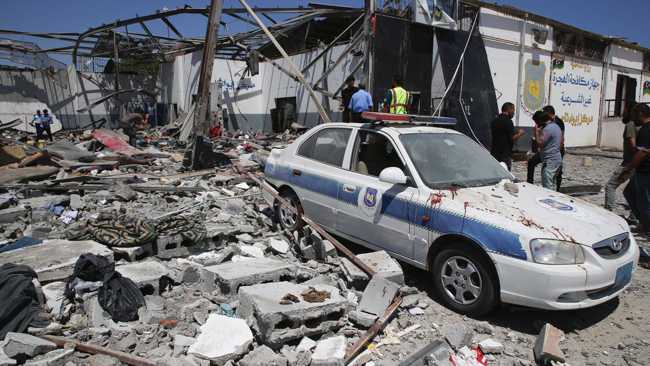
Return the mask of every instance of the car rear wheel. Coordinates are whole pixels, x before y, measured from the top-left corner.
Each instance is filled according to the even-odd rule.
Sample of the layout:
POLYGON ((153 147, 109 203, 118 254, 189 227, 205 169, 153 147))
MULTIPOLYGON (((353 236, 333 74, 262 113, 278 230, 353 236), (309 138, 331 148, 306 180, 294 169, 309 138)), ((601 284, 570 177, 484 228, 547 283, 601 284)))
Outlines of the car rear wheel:
POLYGON ((439 296, 446 306, 457 312, 473 316, 478 316, 486 314, 493 310, 498 303, 497 291, 497 284, 491 266, 479 250, 467 244, 460 243, 452 247, 441 250, 435 258, 432 266, 434 285, 439 296))
POLYGON ((281 226, 285 229, 292 232, 301 228, 304 226, 304 222, 301 217, 304 212, 299 199, 293 191, 285 191, 280 194, 281 197, 288 201, 291 205, 291 209, 276 202, 275 206, 276 216, 281 226))

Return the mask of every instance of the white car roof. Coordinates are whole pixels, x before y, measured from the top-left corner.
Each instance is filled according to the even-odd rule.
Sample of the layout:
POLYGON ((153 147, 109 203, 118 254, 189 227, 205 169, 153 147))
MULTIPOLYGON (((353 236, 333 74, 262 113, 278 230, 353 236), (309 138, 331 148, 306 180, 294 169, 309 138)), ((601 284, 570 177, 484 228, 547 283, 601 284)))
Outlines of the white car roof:
MULTIPOLYGON (((392 124, 381 127, 374 127, 378 130, 381 129, 381 130, 395 135, 421 133, 460 134, 461 133, 452 129, 428 126, 422 126, 405 123, 403 127, 397 124, 392 124)), ((368 125, 363 123, 332 122, 320 125, 324 127, 352 127, 361 128, 368 125)))

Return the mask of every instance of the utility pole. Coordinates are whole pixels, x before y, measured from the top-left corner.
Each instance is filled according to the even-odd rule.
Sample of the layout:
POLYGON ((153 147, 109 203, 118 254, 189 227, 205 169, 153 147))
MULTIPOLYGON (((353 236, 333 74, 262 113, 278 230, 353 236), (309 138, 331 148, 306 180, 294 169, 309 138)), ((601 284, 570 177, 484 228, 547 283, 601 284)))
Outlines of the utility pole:
POLYGON ((210 13, 206 33, 205 41, 202 58, 196 102, 197 106, 195 110, 194 121, 194 132, 196 136, 202 136, 207 135, 209 127, 208 109, 210 97, 210 87, 215 54, 216 42, 218 35, 218 31, 222 13, 222 8, 223 4, 222 0, 211 0, 210 13))
POLYGON ((375 10, 375 0, 365 0, 365 9, 364 30, 366 49, 365 49, 364 72, 366 79, 366 84, 367 90, 373 93, 374 81, 373 64, 374 42, 374 30, 371 23, 372 23, 375 10))

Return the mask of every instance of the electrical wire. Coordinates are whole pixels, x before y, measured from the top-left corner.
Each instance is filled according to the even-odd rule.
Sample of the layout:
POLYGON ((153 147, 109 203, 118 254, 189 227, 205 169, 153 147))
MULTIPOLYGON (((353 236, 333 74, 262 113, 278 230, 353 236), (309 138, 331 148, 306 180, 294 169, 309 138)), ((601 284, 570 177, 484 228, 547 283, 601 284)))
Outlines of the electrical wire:
POLYGON ((462 63, 464 59, 468 46, 470 42, 478 19, 480 12, 477 12, 473 22, 467 39, 454 73, 451 80, 444 93, 438 105, 434 111, 433 115, 436 116, 440 116, 441 108, 447 95, 454 84, 462 63))
POLYGON ((461 76, 458 101, 465 121, 475 141, 485 148, 487 149, 478 138, 474 131, 468 118, 465 111, 465 106, 463 102, 463 96, 464 74, 464 58, 461 63, 462 63, 461 70, 461 76))

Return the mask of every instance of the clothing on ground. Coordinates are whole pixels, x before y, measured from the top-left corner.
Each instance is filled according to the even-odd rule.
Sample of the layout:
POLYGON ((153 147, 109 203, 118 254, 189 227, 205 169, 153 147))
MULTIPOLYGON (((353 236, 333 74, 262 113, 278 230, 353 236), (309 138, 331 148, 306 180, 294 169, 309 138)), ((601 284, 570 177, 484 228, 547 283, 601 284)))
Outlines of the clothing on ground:
POLYGON ((624 142, 623 147, 623 160, 621 164, 623 166, 628 165, 632 160, 636 152, 636 148, 634 148, 628 143, 628 139, 637 139, 638 128, 634 121, 629 121, 625 126, 623 137, 624 142))
POLYGON ((491 154, 500 162, 506 162, 511 159, 514 143, 513 136, 515 133, 515 127, 509 115, 502 113, 497 116, 490 124, 492 136, 491 154))
POLYGON ((359 89, 356 93, 353 94, 349 103, 348 108, 354 113, 360 113, 365 111, 369 111, 372 108, 373 104, 371 96, 367 91, 363 89, 359 89))
POLYGON ((41 309, 36 289, 32 281, 37 278, 37 274, 28 266, 8 263, 0 266, 0 339, 4 339, 8 332, 26 332, 30 326, 37 327, 46 327, 50 322, 39 317, 41 309))
POLYGON ((556 123, 549 123, 544 127, 542 132, 543 146, 541 153, 541 158, 545 163, 552 162, 560 164, 562 160, 562 156, 560 151, 561 147, 562 135, 561 129, 559 127, 556 123))

